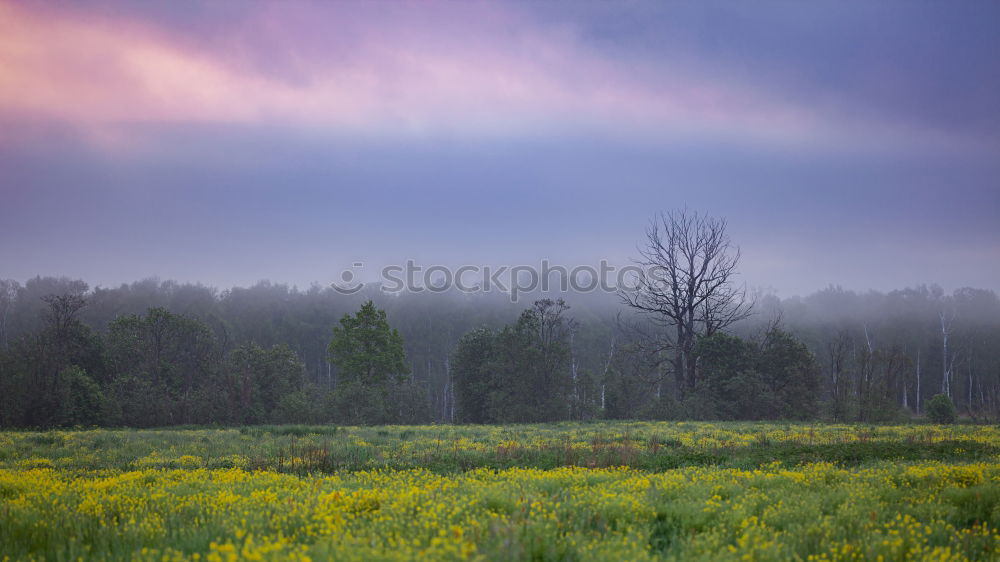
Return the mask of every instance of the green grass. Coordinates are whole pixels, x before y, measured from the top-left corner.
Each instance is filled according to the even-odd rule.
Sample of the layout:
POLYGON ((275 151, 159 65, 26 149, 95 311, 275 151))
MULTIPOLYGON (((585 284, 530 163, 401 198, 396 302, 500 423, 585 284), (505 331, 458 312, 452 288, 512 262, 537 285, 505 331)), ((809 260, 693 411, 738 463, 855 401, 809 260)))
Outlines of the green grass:
POLYGON ((286 426, 257 426, 225 429, 99 430, 0 433, 0 467, 17 468, 33 463, 67 469, 210 468, 238 467, 300 473, 422 468, 438 473, 454 473, 479 468, 501 469, 519 467, 549 469, 564 466, 598 467, 623 466, 654 471, 690 466, 752 468, 778 460, 788 465, 823 461, 851 467, 879 461, 947 460, 969 462, 991 459, 1000 454, 1000 431, 990 426, 871 426, 751 423, 601 422, 498 426, 386 426, 382 427, 286 426))
POLYGON ((144 430, 0 431, 0 559, 215 560, 259 559, 342 560, 670 560, 909 559, 1000 560, 1000 430, 992 426, 873 426, 766 423, 599 422, 496 426, 385 426, 381 427, 273 426, 144 430))

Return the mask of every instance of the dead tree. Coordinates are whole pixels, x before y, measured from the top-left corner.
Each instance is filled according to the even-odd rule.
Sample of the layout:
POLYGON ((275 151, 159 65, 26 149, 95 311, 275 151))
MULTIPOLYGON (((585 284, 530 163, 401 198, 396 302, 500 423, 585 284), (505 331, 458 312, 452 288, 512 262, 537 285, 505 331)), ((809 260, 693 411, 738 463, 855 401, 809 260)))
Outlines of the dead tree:
POLYGON ((639 267, 635 287, 620 292, 620 297, 626 305, 652 316, 666 330, 665 342, 672 351, 672 370, 681 393, 694 388, 698 379, 694 351, 698 339, 709 336, 748 316, 753 304, 744 287, 737 287, 733 283, 740 257, 740 250, 732 244, 727 234, 725 221, 685 210, 661 214, 653 220, 646 232, 646 245, 639 248, 640 258, 635 262, 639 267))

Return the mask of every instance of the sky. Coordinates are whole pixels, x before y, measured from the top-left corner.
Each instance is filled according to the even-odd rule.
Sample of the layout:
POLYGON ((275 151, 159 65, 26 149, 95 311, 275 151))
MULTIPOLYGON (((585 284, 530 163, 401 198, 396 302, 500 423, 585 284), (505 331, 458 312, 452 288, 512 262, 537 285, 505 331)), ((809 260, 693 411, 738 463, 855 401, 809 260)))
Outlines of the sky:
POLYGON ((726 219, 730 238, 741 249, 741 281, 782 296, 804 295, 832 284, 855 290, 888 290, 921 284, 1000 289, 1000 4, 993 2, 312 2, 18 2, 0 0, 0 279, 62 274, 106 287, 150 277, 229 287, 265 279, 302 286, 333 283, 352 263, 364 263, 362 277, 374 280, 380 267, 415 260, 424 265, 480 265, 629 263, 655 213, 683 208, 726 219))

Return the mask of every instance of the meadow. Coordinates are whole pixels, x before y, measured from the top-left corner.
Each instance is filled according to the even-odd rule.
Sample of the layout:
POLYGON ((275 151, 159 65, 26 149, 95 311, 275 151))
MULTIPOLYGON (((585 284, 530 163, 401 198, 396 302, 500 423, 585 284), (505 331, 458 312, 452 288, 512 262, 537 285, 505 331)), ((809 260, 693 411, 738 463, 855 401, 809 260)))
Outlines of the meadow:
POLYGON ((1000 429, 992 426, 867 426, 818 424, 652 422, 599 422, 498 426, 259 426, 227 429, 97 430, 0 433, 0 559, 232 560, 245 559, 431 560, 796 560, 994 560, 1000 555, 1000 429))

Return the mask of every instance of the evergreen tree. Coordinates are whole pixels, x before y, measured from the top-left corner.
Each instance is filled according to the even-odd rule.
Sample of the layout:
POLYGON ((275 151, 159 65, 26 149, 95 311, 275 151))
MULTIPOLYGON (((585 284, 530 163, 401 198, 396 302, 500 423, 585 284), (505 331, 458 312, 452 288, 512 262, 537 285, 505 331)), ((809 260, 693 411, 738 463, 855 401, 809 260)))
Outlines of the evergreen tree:
POLYGON ((335 400, 340 420, 346 423, 390 423, 398 421, 402 416, 402 403, 398 389, 404 381, 403 377, 410 372, 403 345, 403 340, 398 331, 390 327, 385 311, 377 308, 370 299, 353 315, 345 315, 340 321, 340 325, 333 328, 333 337, 328 348, 330 360, 337 368, 337 385, 335 391, 335 400))

